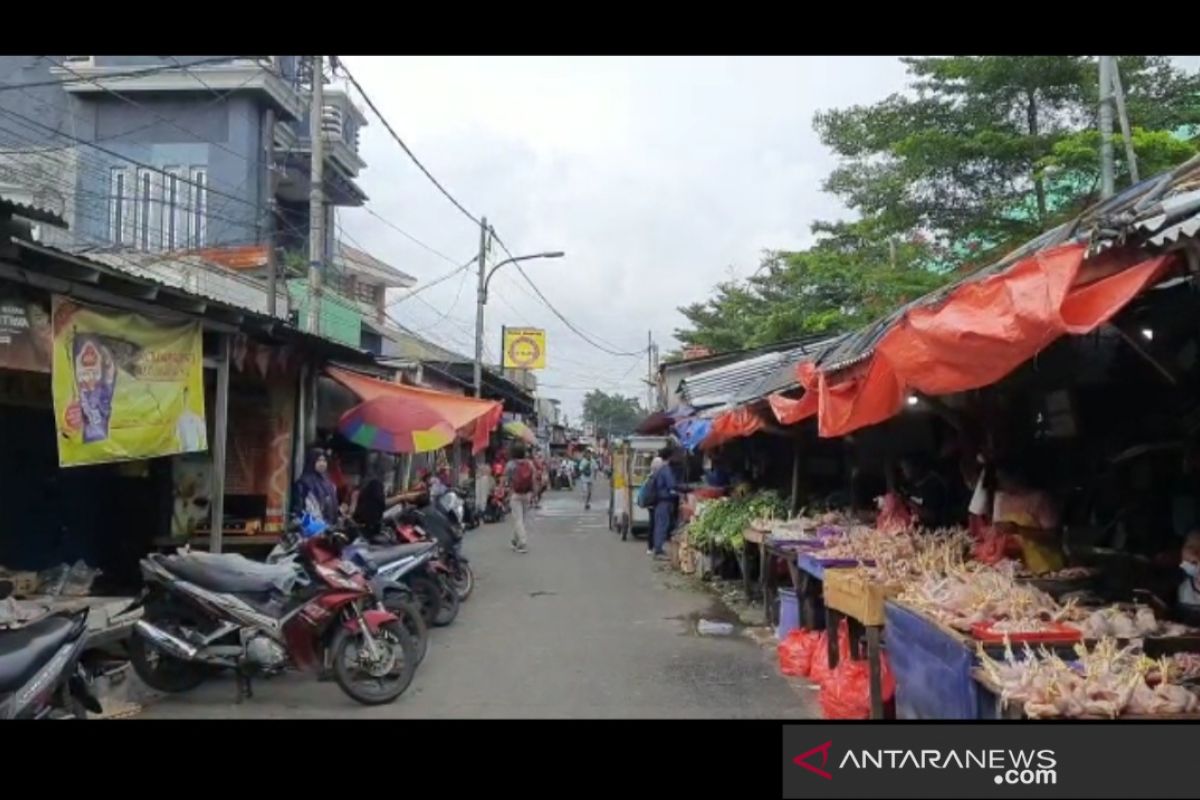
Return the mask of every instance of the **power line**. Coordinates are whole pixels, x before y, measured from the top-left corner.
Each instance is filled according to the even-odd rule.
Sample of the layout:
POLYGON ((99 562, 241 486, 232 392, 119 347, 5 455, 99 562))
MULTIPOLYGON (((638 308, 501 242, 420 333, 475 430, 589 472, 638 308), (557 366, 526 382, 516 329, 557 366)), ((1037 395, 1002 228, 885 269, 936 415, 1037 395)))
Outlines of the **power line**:
MULTIPOLYGON (((646 348, 635 351, 622 352, 599 343, 570 322, 545 296, 524 270, 520 262, 514 262, 514 266, 537 295, 544 305, 573 332, 586 342, 602 352, 618 357, 639 357, 646 352, 646 348)), ((493 230, 491 231, 493 237, 511 260, 515 258, 509 249, 493 230)))
MULTIPOLYGON (((136 77, 181 69, 182 65, 178 66, 159 65, 158 66, 120 72, 105 73, 103 77, 107 80, 136 77)), ((70 83, 76 83, 77 79, 58 79, 32 82, 20 84, 0 84, 0 92, 50 86, 59 86, 70 83)), ((226 63, 245 58, 245 56, 223 56, 198 60, 187 65, 187 67, 226 63)))
POLYGON ((462 205, 432 174, 421 162, 403 140, 392 127, 345 65, 339 60, 340 68, 371 110, 378 118, 392 137, 414 163, 434 185, 454 206, 477 226, 482 226, 482 222, 462 205))

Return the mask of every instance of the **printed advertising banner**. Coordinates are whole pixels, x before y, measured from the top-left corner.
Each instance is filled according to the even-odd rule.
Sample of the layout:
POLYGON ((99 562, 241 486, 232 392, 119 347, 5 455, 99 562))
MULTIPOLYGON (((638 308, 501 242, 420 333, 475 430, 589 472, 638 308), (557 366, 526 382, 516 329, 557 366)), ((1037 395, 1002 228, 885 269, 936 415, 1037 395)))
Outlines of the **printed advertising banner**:
POLYGON ((51 354, 50 315, 44 301, 37 301, 16 290, 0 291, 0 368, 47 373, 51 371, 51 354))
POLYGON ((503 368, 508 369, 544 369, 546 365, 546 338, 545 331, 541 329, 505 327, 503 333, 503 368))
POLYGON ((123 461, 207 450, 203 382, 202 332, 198 322, 166 323, 136 314, 83 305, 55 295, 52 312, 53 345, 52 366, 52 390, 58 437, 59 464, 63 467, 123 461))

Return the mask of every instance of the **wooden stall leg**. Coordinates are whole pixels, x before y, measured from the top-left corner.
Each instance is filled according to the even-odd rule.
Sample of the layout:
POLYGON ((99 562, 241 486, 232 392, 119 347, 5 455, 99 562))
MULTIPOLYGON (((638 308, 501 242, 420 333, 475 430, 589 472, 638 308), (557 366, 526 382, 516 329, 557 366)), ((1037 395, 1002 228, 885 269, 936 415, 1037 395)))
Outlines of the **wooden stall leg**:
POLYGON ((750 575, 750 545, 743 540, 743 545, 740 555, 740 566, 742 574, 743 590, 748 603, 752 603, 754 598, 753 591, 753 586, 750 575))
POLYGON ((828 662, 831 670, 837 666, 839 659, 839 651, 838 634, 839 622, 843 617, 842 613, 826 606, 826 629, 828 652, 828 662))
POLYGON ((775 604, 778 597, 778 581, 774 573, 773 557, 766 556, 769 560, 764 560, 763 564, 764 580, 764 618, 768 626, 775 626, 778 621, 774 612, 775 604))
POLYGON ((868 648, 869 681, 870 697, 870 709, 871 719, 884 719, 884 705, 882 693, 882 674, 880 638, 882 630, 880 626, 866 626, 866 632, 868 648))

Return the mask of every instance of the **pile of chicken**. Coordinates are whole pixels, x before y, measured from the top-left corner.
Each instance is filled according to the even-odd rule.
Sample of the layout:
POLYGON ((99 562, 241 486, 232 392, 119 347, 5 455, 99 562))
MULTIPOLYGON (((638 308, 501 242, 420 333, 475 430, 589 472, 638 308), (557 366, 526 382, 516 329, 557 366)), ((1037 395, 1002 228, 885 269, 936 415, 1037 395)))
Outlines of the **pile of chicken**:
POLYGON ((1133 639, 1151 636, 1180 636, 1192 631, 1188 626, 1158 620, 1149 606, 1124 607, 1120 606, 1110 606, 1095 611, 1076 625, 1087 639, 1098 639, 1107 636, 1123 639, 1133 639))
POLYGON ((964 565, 970 542, 969 534, 964 530, 955 528, 928 532, 905 531, 898 533, 885 533, 870 529, 854 530, 832 542, 819 553, 822 558, 856 558, 872 565, 860 564, 857 570, 865 578, 882 583, 905 584, 934 572, 941 574, 964 565))
POLYGON ((842 512, 829 512, 816 516, 801 515, 786 521, 759 519, 753 522, 753 526, 761 530, 769 530, 776 541, 796 541, 812 539, 823 533, 827 535, 834 532, 851 522, 850 518, 842 512))
POLYGON ((1034 632, 1046 630, 1051 624, 1077 619, 1081 613, 1072 602, 1061 606, 1049 595, 1034 587, 1017 582, 1014 578, 1011 561, 992 566, 947 559, 945 565, 936 565, 906 587, 899 599, 947 625, 961 631, 968 631, 975 624, 993 622, 993 630, 1003 633, 1034 632))
POLYGON ((1018 661, 1008 646, 1003 661, 993 660, 979 644, 978 655, 983 671, 999 690, 1002 704, 1019 703, 1026 716, 1033 719, 1052 717, 1117 717, 1123 715, 1154 715, 1188 713, 1200 710, 1200 697, 1179 684, 1171 662, 1166 659, 1155 661, 1140 654, 1134 646, 1119 648, 1112 638, 1104 638, 1091 651, 1082 645, 1074 647, 1079 660, 1070 664, 1044 648, 1036 653, 1026 644, 1023 659, 1018 661))

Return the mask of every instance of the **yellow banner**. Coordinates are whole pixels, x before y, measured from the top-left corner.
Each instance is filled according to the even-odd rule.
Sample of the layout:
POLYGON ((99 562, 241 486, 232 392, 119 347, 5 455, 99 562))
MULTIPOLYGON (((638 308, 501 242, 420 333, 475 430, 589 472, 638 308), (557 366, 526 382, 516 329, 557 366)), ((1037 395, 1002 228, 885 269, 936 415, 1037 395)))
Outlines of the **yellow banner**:
POLYGON ((132 313, 85 306, 55 295, 52 312, 53 343, 52 390, 58 438, 59 462, 62 467, 148 458, 208 449, 204 406, 202 335, 199 322, 166 323, 132 313))
POLYGON ((508 369, 544 369, 546 365, 546 336, 544 330, 528 328, 505 328, 503 347, 503 368, 508 369))

